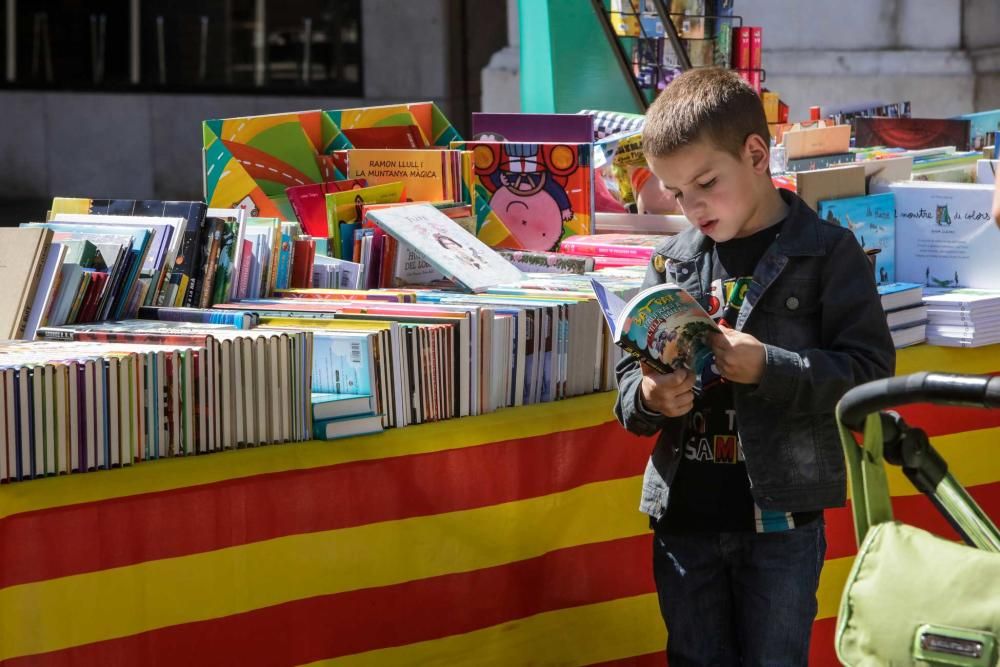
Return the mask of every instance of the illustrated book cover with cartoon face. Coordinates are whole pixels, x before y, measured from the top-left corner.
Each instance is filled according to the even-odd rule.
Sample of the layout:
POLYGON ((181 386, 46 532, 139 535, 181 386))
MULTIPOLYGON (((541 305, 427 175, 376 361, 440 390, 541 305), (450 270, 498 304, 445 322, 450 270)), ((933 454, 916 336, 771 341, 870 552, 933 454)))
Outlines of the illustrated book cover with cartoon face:
POLYGON ((511 235, 497 246, 526 250, 557 251, 561 240, 569 236, 593 233, 594 213, 592 158, 592 144, 523 143, 503 142, 453 142, 452 148, 473 152, 472 188, 478 228, 482 228, 495 219, 511 235))

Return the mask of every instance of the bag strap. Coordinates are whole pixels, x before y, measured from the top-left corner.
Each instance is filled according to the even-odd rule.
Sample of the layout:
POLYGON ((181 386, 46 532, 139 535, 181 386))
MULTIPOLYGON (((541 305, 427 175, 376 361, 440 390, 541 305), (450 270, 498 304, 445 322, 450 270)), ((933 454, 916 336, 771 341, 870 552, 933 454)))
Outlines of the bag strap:
POLYGON ((880 416, 877 412, 866 416, 862 445, 858 446, 851 432, 842 424, 838 424, 847 466, 852 502, 852 509, 857 545, 861 544, 870 527, 880 523, 892 521, 893 515, 883 455, 883 435, 880 416))

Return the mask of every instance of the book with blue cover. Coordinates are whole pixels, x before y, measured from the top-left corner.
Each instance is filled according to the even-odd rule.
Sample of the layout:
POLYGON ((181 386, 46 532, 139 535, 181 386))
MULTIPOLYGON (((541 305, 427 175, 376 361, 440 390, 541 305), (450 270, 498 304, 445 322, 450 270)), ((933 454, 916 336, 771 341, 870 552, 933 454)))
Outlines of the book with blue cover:
POLYGON ((348 394, 312 392, 311 401, 313 418, 315 422, 331 419, 358 416, 373 415, 375 408, 372 395, 358 394, 348 394))
POLYGON ((895 282, 895 196, 891 193, 880 193, 858 197, 819 201, 817 212, 822 219, 850 229, 865 250, 878 249, 879 253, 875 257, 875 272, 876 282, 881 285, 895 282))
POLYGON ((312 370, 312 388, 314 392, 342 394, 369 395, 373 393, 372 380, 373 370, 370 366, 371 353, 368 336, 364 334, 351 335, 329 334, 315 331, 312 370))

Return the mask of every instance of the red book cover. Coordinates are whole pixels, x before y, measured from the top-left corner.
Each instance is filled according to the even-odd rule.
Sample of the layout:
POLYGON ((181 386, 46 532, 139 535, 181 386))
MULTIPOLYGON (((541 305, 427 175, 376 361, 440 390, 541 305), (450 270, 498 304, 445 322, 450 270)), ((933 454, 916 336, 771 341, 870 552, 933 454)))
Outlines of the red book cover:
POLYGON ((751 29, 747 27, 735 28, 735 44, 736 48, 733 51, 733 68, 739 70, 748 68, 750 64, 751 36, 751 29))
POLYGON ((759 94, 761 91, 761 71, 758 69, 752 69, 748 71, 749 77, 748 81, 749 81, 751 87, 759 94))
POLYGON ((327 237, 328 233, 325 198, 325 194, 365 187, 366 183, 365 179, 347 179, 314 184, 308 184, 286 188, 286 194, 298 220, 302 225, 307 236, 327 237))
POLYGON ((342 132, 356 149, 365 148, 376 149, 399 148, 426 148, 427 144, 422 137, 420 129, 415 124, 406 126, 396 126, 361 128, 343 128, 342 132))
POLYGON ((755 26, 750 28, 751 34, 749 56, 749 68, 759 70, 762 66, 762 27, 755 26))
POLYGON ((293 288, 310 288, 315 255, 315 242, 307 239, 294 240, 294 259, 292 269, 291 282, 290 286, 293 288))
POLYGON ((108 278, 108 274, 104 272, 94 272, 91 277, 91 282, 77 318, 75 319, 79 323, 89 323, 95 320, 97 312, 97 307, 99 303, 99 297, 108 278))

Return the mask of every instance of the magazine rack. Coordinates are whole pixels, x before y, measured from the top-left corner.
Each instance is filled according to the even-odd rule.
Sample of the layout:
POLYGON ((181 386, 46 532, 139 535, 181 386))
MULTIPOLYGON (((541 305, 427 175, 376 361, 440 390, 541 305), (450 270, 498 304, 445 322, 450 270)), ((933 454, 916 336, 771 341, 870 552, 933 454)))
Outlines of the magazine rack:
MULTIPOLYGON (((685 71, 697 66, 692 63, 684 42, 707 41, 706 39, 684 39, 679 35, 673 19, 680 16, 688 19, 730 22, 731 30, 743 26, 743 17, 738 15, 688 14, 670 12, 664 0, 651 0, 656 11, 663 35, 651 33, 641 19, 640 4, 643 0, 625 0, 629 6, 629 11, 614 12, 620 17, 634 17, 634 24, 638 29, 639 35, 623 35, 616 32, 612 13, 605 0, 591 0, 591 4, 607 40, 611 46, 618 65, 638 105, 645 111, 660 89, 670 84, 667 78, 671 70, 685 71), (663 55, 658 49, 658 43, 662 36, 664 48, 668 42, 677 66, 665 65, 663 55), (642 44, 649 45, 644 54, 642 44)), ((766 71, 762 68, 744 68, 759 73, 762 85, 766 80, 766 71)))

